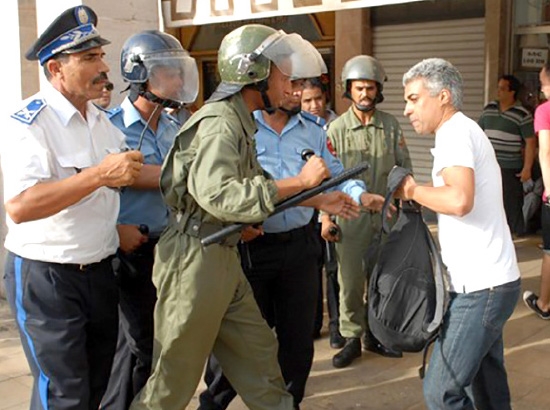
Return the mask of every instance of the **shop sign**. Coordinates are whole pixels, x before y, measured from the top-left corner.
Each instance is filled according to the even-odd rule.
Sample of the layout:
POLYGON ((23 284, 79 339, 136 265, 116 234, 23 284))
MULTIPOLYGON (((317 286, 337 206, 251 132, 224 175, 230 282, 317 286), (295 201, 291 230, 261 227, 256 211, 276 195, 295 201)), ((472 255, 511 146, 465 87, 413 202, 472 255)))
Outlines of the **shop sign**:
POLYGON ((246 20, 301 14, 306 14, 329 11, 368 7, 411 2, 421 0, 199 0, 161 0, 164 22, 167 27, 176 27, 233 21, 246 20))
POLYGON ((544 48, 523 48, 522 51, 521 66, 525 68, 539 68, 546 64, 548 57, 548 49, 544 48))

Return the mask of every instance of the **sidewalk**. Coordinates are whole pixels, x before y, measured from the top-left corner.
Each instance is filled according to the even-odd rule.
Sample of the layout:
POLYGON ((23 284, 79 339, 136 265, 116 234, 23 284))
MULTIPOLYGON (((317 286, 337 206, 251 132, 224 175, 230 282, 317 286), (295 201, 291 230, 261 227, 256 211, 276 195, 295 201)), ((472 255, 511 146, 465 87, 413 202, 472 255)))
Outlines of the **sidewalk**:
MULTIPOLYGON (((424 410, 421 383, 417 373, 422 361, 421 354, 405 354, 404 359, 387 359, 367 352, 349 368, 335 370, 331 364, 332 355, 337 352, 329 348, 325 329, 323 338, 316 342, 314 364, 301 410, 350 410, 354 409, 385 410, 424 410)), ((550 410, 550 371, 550 322, 543 321, 527 310, 522 301, 518 300, 517 308, 505 329, 505 353, 514 410, 550 410)), ((29 399, 32 381, 7 304, 4 300, 0 300, 0 410, 25 410, 29 408, 29 399)), ((539 238, 533 237, 515 241, 523 282, 523 289, 538 291, 539 277, 542 251, 537 248, 539 238)), ((228 409, 233 410, 246 410, 244 404, 238 399, 228 409)), ((195 397, 188 408, 195 409, 198 404, 195 397)))

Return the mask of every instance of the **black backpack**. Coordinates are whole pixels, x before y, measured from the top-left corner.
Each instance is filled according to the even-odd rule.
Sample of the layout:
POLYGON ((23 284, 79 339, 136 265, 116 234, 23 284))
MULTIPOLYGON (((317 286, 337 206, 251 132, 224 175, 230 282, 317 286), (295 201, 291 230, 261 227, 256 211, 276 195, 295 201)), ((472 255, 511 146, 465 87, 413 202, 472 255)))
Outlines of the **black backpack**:
MULTIPOLYGON (((384 346, 395 350, 407 352, 418 352, 424 349, 424 362, 426 356, 427 348, 436 338, 447 307, 447 293, 445 289, 444 268, 439 251, 431 234, 423 219, 419 205, 412 201, 402 201, 397 221, 390 232, 385 216, 394 193, 406 176, 413 174, 410 170, 395 166, 388 176, 387 193, 382 211, 383 219, 383 231, 389 234, 385 243, 380 247, 377 260, 369 280, 368 289, 368 321, 371 332, 384 346)), ((420 372, 422 378, 424 365, 420 372)))

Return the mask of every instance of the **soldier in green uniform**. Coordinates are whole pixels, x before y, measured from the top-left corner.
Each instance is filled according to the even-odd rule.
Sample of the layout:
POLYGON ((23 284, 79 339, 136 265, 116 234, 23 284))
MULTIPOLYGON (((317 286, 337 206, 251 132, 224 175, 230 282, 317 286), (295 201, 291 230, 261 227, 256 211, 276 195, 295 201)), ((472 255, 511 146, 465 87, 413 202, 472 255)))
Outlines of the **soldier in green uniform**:
MULTIPOLYGON (((262 25, 245 25, 228 34, 221 43, 218 56, 218 67, 222 82, 208 102, 192 116, 180 131, 163 165, 160 185, 165 200, 173 212, 173 220, 160 238, 156 251, 153 278, 158 297, 155 313, 155 339, 152 373, 147 383, 131 406, 131 410, 181 410, 186 408, 196 389, 208 355, 213 352, 219 360, 227 377, 250 409, 293 409, 293 398, 286 390, 277 361, 277 344, 275 336, 262 318, 249 285, 242 271, 236 246, 241 234, 227 239, 222 243, 203 248, 201 238, 233 222, 258 223, 268 217, 280 199, 317 185, 330 174, 323 160, 317 157, 308 160, 297 177, 276 181, 267 178, 257 162, 254 139, 255 125, 251 112, 257 109, 275 110, 292 91, 291 79, 320 75, 325 66, 320 55, 312 45, 296 34, 287 34, 262 25)), ((339 192, 317 196, 307 204, 336 212, 342 216, 357 214, 357 204, 348 196, 339 192)), ((262 231, 250 226, 247 238, 262 231)))
MULTIPOLYGON (((374 57, 364 55, 354 57, 347 61, 342 70, 342 84, 345 90, 344 95, 352 101, 351 107, 342 115, 330 123, 327 134, 336 154, 346 168, 357 165, 360 161, 368 161, 372 166, 360 178, 366 183, 368 191, 385 196, 388 172, 396 165, 411 168, 411 162, 400 125, 393 115, 376 109, 376 105, 383 101, 383 82, 387 80, 384 69, 374 57)), ((347 339, 344 348, 333 357, 333 365, 338 368, 346 367, 355 359, 361 356, 361 336, 365 335, 363 348, 388 357, 400 357, 401 353, 385 348, 370 334, 366 321, 365 306, 365 280, 372 267, 367 263, 363 266, 365 255, 371 243, 376 240, 381 228, 381 215, 365 211, 358 219, 351 222, 337 218, 337 222, 341 229, 340 241, 336 243, 339 267, 340 303, 340 332, 347 339)), ((325 229, 331 222, 324 216, 325 229)))

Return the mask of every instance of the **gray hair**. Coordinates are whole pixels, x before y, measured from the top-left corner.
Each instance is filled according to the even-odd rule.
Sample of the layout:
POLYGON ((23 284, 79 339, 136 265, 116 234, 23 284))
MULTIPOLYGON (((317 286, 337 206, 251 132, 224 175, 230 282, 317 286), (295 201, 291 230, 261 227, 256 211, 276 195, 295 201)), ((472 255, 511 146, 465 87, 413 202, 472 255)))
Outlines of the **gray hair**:
POLYGON ((439 94, 443 89, 447 89, 451 95, 451 102, 454 108, 458 110, 462 109, 463 91, 463 81, 459 70, 446 60, 439 58, 429 58, 418 63, 408 70, 403 77, 403 86, 405 86, 410 82, 418 79, 422 79, 425 87, 429 90, 431 97, 439 94))

